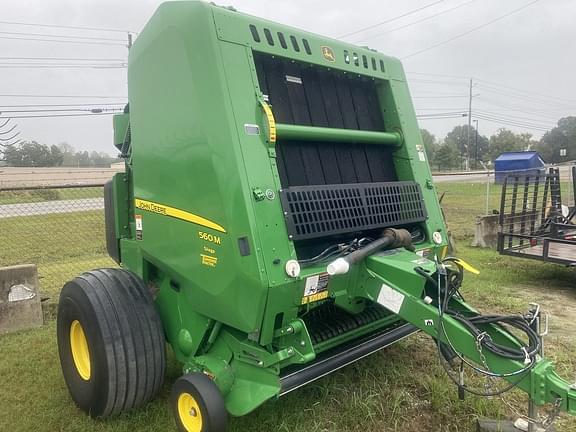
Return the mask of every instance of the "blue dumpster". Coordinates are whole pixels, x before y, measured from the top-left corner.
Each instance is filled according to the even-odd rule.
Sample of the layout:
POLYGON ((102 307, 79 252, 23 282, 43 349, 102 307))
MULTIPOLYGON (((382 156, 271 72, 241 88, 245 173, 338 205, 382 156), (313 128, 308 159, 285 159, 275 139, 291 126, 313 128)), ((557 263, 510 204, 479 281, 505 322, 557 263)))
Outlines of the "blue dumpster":
POLYGON ((520 175, 527 175, 534 176, 545 172, 545 163, 538 152, 534 151, 525 151, 521 152, 503 152, 495 161, 495 183, 503 183, 506 176, 511 174, 520 175))

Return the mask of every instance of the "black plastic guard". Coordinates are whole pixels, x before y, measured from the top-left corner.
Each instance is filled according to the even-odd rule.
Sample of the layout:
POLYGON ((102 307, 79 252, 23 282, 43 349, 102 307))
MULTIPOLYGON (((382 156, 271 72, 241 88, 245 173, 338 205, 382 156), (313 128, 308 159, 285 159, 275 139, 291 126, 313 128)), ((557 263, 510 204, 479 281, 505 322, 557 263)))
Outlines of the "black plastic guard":
POLYGON ((115 207, 113 189, 113 180, 108 180, 104 186, 104 205, 105 227, 106 248, 109 255, 112 259, 118 263, 120 263, 120 251, 117 233, 115 228, 116 224, 115 219, 115 207))

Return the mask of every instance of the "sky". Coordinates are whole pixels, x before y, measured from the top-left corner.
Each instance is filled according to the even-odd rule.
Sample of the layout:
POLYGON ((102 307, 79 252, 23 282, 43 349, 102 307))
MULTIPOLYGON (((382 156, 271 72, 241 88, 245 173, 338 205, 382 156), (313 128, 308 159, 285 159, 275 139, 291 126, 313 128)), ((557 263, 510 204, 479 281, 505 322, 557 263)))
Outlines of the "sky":
MULTIPOLYGON (((559 118, 576 114, 576 57, 574 53, 576 0, 394 0, 316 1, 227 0, 223 5, 233 5, 237 10, 320 34, 371 47, 385 54, 400 58, 404 64, 420 125, 441 138, 456 125, 467 123, 469 82, 472 78, 472 118, 480 133, 489 136, 504 126, 516 132, 530 132, 537 138, 554 126, 559 118)), ((112 143, 112 119, 110 115, 86 115, 78 117, 22 118, 29 116, 70 114, 55 110, 73 108, 109 110, 120 106, 126 101, 127 89, 125 62, 127 57, 127 31, 139 32, 162 1, 155 0, 2 0, 0 33, 0 126, 11 116, 10 125, 17 125, 18 137, 51 145, 65 142, 80 150, 115 152, 112 143), (81 29, 16 25, 12 22, 77 27, 81 29), (46 39, 65 41, 72 36, 84 43, 46 42, 46 39), (86 30, 87 27, 123 30, 118 32, 86 30), (56 63, 67 67, 44 67, 56 63), (65 60, 44 60, 57 57, 65 60)))

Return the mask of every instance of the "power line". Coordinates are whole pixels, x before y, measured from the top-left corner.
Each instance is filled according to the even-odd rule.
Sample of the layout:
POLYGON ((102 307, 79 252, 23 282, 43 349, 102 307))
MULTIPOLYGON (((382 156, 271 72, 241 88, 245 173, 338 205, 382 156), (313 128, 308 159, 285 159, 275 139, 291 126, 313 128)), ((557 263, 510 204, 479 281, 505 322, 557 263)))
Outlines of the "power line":
POLYGON ((21 60, 54 61, 82 61, 105 62, 125 62, 126 60, 125 58, 121 59, 94 58, 73 58, 51 57, 0 57, 0 60, 21 60))
POLYGON ((491 20, 473 28, 467 31, 445 40, 420 50, 412 53, 406 56, 402 57, 402 59, 406 59, 428 51, 463 37, 474 32, 486 27, 490 25, 514 14, 536 3, 541 0, 532 0, 532 1, 503 15, 501 15, 491 20))
POLYGON ((99 106, 108 106, 125 105, 127 102, 119 102, 117 103, 94 103, 72 104, 27 104, 5 105, 0 105, 0 112, 6 108, 26 108, 49 107, 76 107, 99 106))
POLYGON ((17 25, 29 26, 51 28, 72 29, 77 30, 100 31, 108 32, 133 33, 137 33, 130 30, 125 30, 109 28, 94 27, 82 26, 74 26, 60 25, 37 23, 16 22, 6 21, 0 21, 0 24, 17 25))
POLYGON ((64 38, 65 39, 81 39, 92 40, 107 41, 124 42, 124 40, 119 39, 107 38, 88 36, 62 35, 57 35, 42 33, 15 32, 0 31, 0 34, 22 36, 33 36, 46 37, 60 39, 64 38))
POLYGON ((531 91, 522 90, 517 88, 501 84, 485 80, 478 79, 478 81, 486 83, 493 86, 500 87, 507 89, 513 90, 514 92, 521 93, 528 93, 532 95, 538 96, 550 99, 554 99, 560 101, 571 103, 576 103, 576 100, 572 99, 561 98, 556 96, 552 96, 538 93, 531 91))
POLYGON ((34 115, 29 115, 21 116, 23 115, 11 116, 10 118, 15 119, 24 118, 22 119, 39 118, 43 118, 66 117, 74 117, 93 116, 91 117, 97 116, 112 115, 117 113, 115 112, 105 112, 103 113, 89 113, 67 114, 56 114, 34 115))
POLYGON ((549 127, 554 127, 555 124, 548 121, 544 121, 536 119, 510 115, 498 113, 492 112, 494 111, 475 110, 474 114, 485 115, 496 117, 500 119, 509 121, 513 122, 524 123, 536 126, 549 127))
POLYGON ((88 98, 103 99, 127 99, 127 96, 115 96, 93 95, 52 95, 22 94, 0 94, 0 97, 12 97, 35 98, 85 98, 90 99, 88 98))
POLYGON ((460 111, 445 112, 437 113, 429 113, 417 114, 417 117, 436 117, 451 116, 466 117, 467 115, 464 110, 460 111))
MULTIPOLYGON (((553 102, 540 99, 541 98, 556 100, 558 104, 562 105, 566 103, 576 103, 576 100, 561 98, 557 96, 540 94, 532 91, 509 86, 491 81, 475 78, 477 86, 481 87, 487 91, 506 96, 521 97, 525 94, 524 98, 529 98, 533 101, 541 101, 546 104, 550 104, 553 102), (513 90, 511 93, 507 88, 513 90), (539 98, 533 96, 541 96, 539 98)), ((417 72, 409 71, 407 75, 417 75, 449 78, 457 80, 469 79, 463 76, 432 73, 417 72)), ((450 81, 434 80, 428 80, 410 79, 409 82, 415 81, 420 82, 430 81, 430 83, 447 83, 450 81)), ((463 83, 452 82, 453 85, 462 85, 463 83)))
POLYGON ((430 108, 416 108, 416 111, 443 111, 447 110, 461 112, 465 112, 467 109, 467 107, 455 108, 448 108, 432 107, 430 108))
POLYGON ((517 122, 501 118, 501 117, 483 114, 475 113, 474 117, 487 121, 491 121, 498 124, 512 126, 540 131, 548 131, 553 128, 545 126, 522 122, 517 122))
POLYGON ((509 108, 506 106, 499 103, 494 103, 490 101, 484 99, 480 101, 480 103, 489 105, 489 107, 484 107, 493 111, 495 106, 499 112, 506 114, 512 113, 516 112, 535 116, 539 118, 543 118, 548 119, 553 121, 557 121, 561 117, 567 115, 560 113, 552 115, 546 114, 555 111, 560 111, 566 113, 566 110, 556 109, 534 110, 526 110, 515 108, 509 108))
POLYGON ((407 12, 397 16, 378 23, 373 24, 369 26, 361 28, 355 31, 347 33, 337 37, 338 38, 342 38, 351 36, 383 25, 394 21, 410 15, 435 5, 443 2, 445 0, 439 0, 428 4, 411 10, 407 12))
MULTIPOLYGON (((504 105, 499 102, 495 102, 487 99, 483 97, 478 97, 480 103, 489 105, 492 107, 497 107, 499 111, 517 112, 536 116, 541 118, 545 118, 556 121, 559 116, 555 116, 547 115, 550 111, 555 111, 554 109, 534 110, 528 110, 520 108, 512 108, 508 105, 504 105)), ((486 108, 491 110, 494 108, 486 108)))
POLYGON ((51 64, 53 65, 45 64, 4 64, 0 63, 0 68, 5 69, 124 69, 128 66, 125 64, 114 65, 98 64, 91 65, 89 64, 73 64, 69 65, 63 64, 51 64))
POLYGON ((377 39, 387 34, 409 27, 434 18, 440 16, 444 14, 460 8, 478 0, 470 0, 453 7, 432 15, 420 19, 392 29, 386 31, 373 36, 369 36, 363 39, 355 41, 355 43, 364 42, 371 39, 377 39))
POLYGON ((66 43, 74 44, 93 45, 119 46, 126 47, 126 44, 107 42, 76 41, 70 40, 71 41, 65 40, 61 40, 33 38, 14 37, 6 36, 0 36, 0 39, 10 40, 33 41, 43 42, 66 43))
POLYGON ((442 116, 434 117, 418 117, 417 115, 418 120, 422 121, 427 120, 434 120, 453 119, 460 119, 465 116, 461 115, 452 115, 450 116, 446 116, 440 117, 442 116))
POLYGON ((459 83, 447 81, 434 80, 430 80, 413 78, 408 81, 411 83, 413 82, 425 84, 443 85, 454 86, 464 86, 467 84, 463 83, 459 83))
POLYGON ((505 90, 500 89, 496 87, 485 85, 487 84, 479 84, 479 87, 489 92, 490 92, 508 97, 512 97, 518 99, 539 103, 543 105, 556 106, 561 106, 565 108, 574 108, 576 104, 576 100, 574 103, 573 101, 574 105, 569 105, 569 103, 556 101, 546 100, 539 97, 529 96, 525 94, 516 93, 505 90))
POLYGON ((439 77, 449 78, 466 80, 466 82, 469 78, 470 77, 456 75, 452 75, 433 73, 428 73, 411 71, 407 71, 407 74, 422 75, 432 76, 439 77))
POLYGON ((48 112, 68 112, 72 111, 85 112, 89 112, 96 113, 95 110, 107 112, 115 112, 122 111, 124 108, 63 108, 59 109, 55 108, 56 109, 34 109, 12 110, 2 110, 2 114, 13 113, 25 113, 48 112))
POLYGON ((413 96, 412 99, 435 99, 454 98, 468 98, 468 95, 438 95, 436 96, 413 96))

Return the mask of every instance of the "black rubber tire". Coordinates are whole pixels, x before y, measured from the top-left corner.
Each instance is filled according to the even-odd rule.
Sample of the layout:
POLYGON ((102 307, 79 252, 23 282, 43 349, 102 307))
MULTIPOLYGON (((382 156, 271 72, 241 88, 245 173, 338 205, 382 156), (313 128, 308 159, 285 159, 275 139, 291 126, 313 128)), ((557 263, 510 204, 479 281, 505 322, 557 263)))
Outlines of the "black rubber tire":
POLYGON ((178 408, 178 402, 179 398, 182 393, 190 393, 199 405, 202 416, 202 427, 201 432, 225 432, 227 427, 228 417, 223 398, 216 384, 206 375, 202 373, 191 373, 180 377, 175 382, 172 389, 170 399, 176 423, 179 431, 184 432, 189 432, 182 423, 178 408))
POLYGON ((84 273, 64 285, 60 296, 57 320, 57 337, 61 366, 66 384, 73 399, 80 408, 96 418, 105 418, 144 404, 153 398, 162 386, 166 366, 165 353, 165 340, 162 326, 151 296, 144 282, 134 273, 121 269, 99 269, 84 273), (90 374, 87 380, 82 378, 74 362, 71 349, 70 330, 74 320, 79 321, 85 335, 89 353, 90 374))

